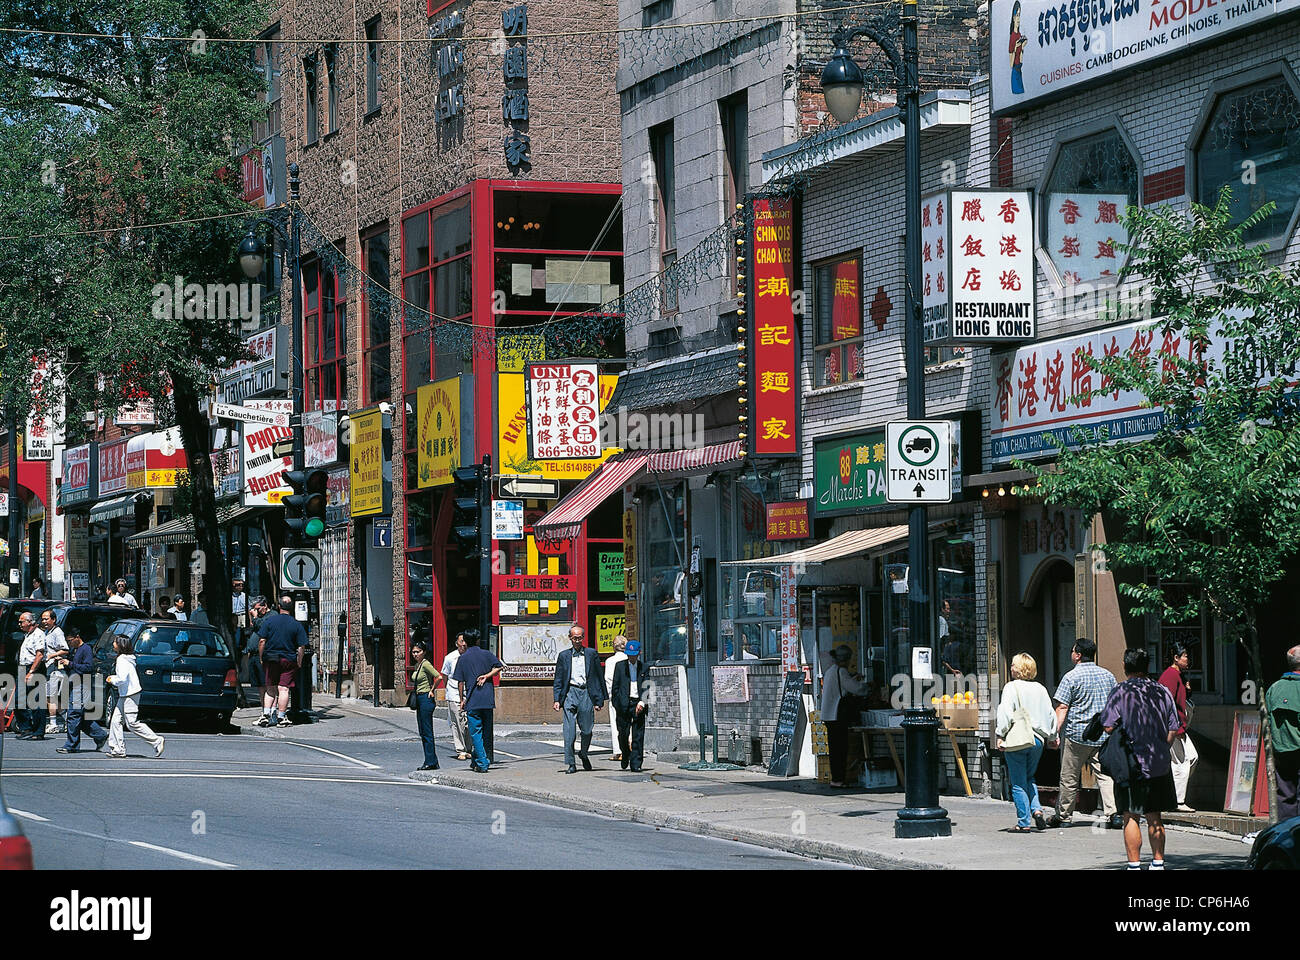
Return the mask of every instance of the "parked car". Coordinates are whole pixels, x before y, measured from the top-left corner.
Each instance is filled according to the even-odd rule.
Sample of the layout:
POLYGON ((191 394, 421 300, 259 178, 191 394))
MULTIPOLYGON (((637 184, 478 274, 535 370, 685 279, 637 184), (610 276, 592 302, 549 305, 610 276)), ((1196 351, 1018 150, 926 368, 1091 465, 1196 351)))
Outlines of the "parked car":
POLYGON ((1271 869, 1300 870, 1300 817, 1293 817, 1273 825, 1260 832, 1253 845, 1247 864, 1248 869, 1262 870, 1271 869))
POLYGON ((235 707, 238 680, 235 660, 223 637, 212 627, 184 622, 128 617, 109 624, 95 642, 96 670, 105 676, 112 674, 116 656, 113 649, 113 640, 123 635, 134 640, 137 670, 142 686, 140 709, 142 716, 166 716, 181 719, 202 719, 218 730, 224 729, 235 707))
POLYGON ((19 617, 24 612, 29 612, 38 623, 42 611, 49 608, 60 608, 69 605, 60 601, 23 599, 0 599, 0 660, 3 674, 15 675, 18 653, 25 636, 18 626, 19 617))
POLYGON ((3 795, 3 748, 5 737, 0 735, 0 870, 33 870, 33 862, 30 842, 26 837, 17 818, 8 811, 3 795))
POLYGON ((106 630, 113 624, 124 619, 140 619, 143 615, 143 611, 120 605, 77 603, 72 605, 55 608, 56 623, 66 633, 69 626, 77 626, 84 642, 94 645, 106 630))

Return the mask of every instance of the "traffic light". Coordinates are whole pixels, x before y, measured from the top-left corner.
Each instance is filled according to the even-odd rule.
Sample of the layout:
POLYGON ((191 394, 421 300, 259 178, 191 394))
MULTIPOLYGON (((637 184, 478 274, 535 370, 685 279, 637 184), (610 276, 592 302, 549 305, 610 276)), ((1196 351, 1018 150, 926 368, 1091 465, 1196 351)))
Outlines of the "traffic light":
POLYGON ((290 533, 309 539, 318 538, 324 532, 327 501, 328 476, 326 471, 317 469, 302 471, 286 471, 284 477, 295 492, 284 497, 285 524, 290 533))
POLYGON ((486 467, 480 463, 458 468, 453 471, 455 499, 453 521, 453 533, 462 555, 467 559, 479 557, 482 549, 481 544, 482 521, 486 499, 490 494, 486 467))

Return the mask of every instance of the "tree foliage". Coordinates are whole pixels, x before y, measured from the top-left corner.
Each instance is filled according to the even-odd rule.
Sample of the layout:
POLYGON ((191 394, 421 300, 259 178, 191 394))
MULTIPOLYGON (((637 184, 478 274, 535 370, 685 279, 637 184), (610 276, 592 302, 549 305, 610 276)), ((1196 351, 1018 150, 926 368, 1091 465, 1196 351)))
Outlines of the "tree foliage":
POLYGON ((1255 614, 1284 574, 1284 563, 1300 553, 1300 420, 1294 388, 1300 363, 1300 268, 1275 264, 1262 247, 1248 247, 1243 234, 1271 211, 1267 206, 1242 223, 1233 224, 1226 189, 1213 207, 1130 209, 1127 219, 1130 257, 1120 279, 1138 278, 1152 289, 1154 345, 1167 344, 1171 349, 1084 359, 1111 384, 1090 394, 1094 398, 1116 389, 1136 391, 1165 416, 1155 437, 1142 443, 1112 443, 1107 435, 1074 430, 1075 449, 1062 449, 1053 468, 1019 464, 1037 473, 1046 501, 1106 515, 1108 542, 1099 547, 1109 565, 1154 575, 1117 584, 1135 611, 1177 621, 1198 616, 1203 602, 1223 624, 1229 638, 1245 643, 1256 683, 1262 683, 1255 614), (1193 585, 1199 591, 1168 590, 1168 582, 1193 585))

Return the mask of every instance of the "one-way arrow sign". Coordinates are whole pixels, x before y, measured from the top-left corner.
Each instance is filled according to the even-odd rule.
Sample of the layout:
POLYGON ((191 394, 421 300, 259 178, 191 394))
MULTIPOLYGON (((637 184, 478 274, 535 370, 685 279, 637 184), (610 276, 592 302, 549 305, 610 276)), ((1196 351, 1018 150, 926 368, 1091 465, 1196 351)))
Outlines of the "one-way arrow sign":
POLYGON ((556 479, 532 476, 502 476, 498 477, 501 498, 548 499, 557 499, 559 495, 559 481, 556 479))
POLYGON ((272 448, 272 455, 277 458, 290 457, 293 455, 293 438, 287 438, 277 441, 272 448))

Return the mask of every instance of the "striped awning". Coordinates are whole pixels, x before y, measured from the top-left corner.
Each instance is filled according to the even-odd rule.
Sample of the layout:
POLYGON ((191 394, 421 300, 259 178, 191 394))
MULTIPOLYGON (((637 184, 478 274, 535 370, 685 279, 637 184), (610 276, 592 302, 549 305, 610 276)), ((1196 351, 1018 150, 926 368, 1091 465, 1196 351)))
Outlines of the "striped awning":
POLYGON ((649 456, 648 467, 651 473, 661 474, 668 473, 695 473, 714 468, 743 462, 745 454, 741 440, 735 440, 730 442, 702 447, 651 453, 649 456))
POLYGON ((772 566, 794 564, 819 564, 833 560, 871 553, 906 541, 909 529, 907 524, 889 527, 848 531, 827 541, 793 552, 748 560, 724 561, 723 565, 772 566))
MULTIPOLYGON (((193 516, 185 516, 148 529, 126 538, 127 546, 138 547, 194 543, 196 535, 193 516)), ((219 525, 224 526, 244 520, 259 508, 239 506, 219 507, 217 517, 219 525)))
POLYGON ((534 536, 542 541, 571 540, 579 535, 582 523, 591 512, 609 497, 638 476, 645 467, 650 454, 642 451, 629 451, 610 457, 592 474, 565 497, 534 526, 534 536))

